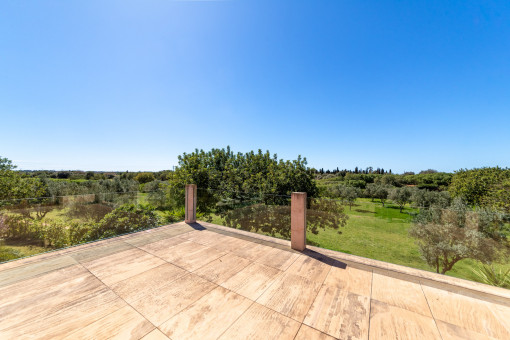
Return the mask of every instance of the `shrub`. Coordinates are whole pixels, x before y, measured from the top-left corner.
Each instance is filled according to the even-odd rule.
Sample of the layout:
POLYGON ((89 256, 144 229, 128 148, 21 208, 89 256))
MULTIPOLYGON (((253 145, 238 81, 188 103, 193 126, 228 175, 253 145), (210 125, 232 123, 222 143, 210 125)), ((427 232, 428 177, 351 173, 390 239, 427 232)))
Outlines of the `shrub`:
POLYGON ((510 269, 504 270, 500 268, 499 270, 495 269, 493 265, 483 265, 478 268, 473 270, 473 272, 478 280, 483 283, 495 286, 506 288, 510 288, 510 269))
POLYGON ((98 223, 94 225, 87 237, 88 240, 94 240, 119 235, 140 230, 151 228, 159 225, 159 220, 154 211, 154 208, 150 206, 139 206, 132 204, 128 204, 119 207, 108 214, 98 223))

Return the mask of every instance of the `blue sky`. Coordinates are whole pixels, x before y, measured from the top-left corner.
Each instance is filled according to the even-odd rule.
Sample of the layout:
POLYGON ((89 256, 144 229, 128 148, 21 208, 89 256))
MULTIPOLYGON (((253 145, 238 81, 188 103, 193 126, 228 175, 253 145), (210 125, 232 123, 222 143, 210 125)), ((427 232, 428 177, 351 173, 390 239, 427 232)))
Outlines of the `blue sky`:
POLYGON ((310 166, 328 168, 381 167, 399 172, 432 168, 445 171, 485 166, 510 166, 510 1, 235 1, 23 1, 5 0, 0 2, 0 156, 11 158, 22 169, 142 170, 172 169, 181 153, 230 145, 234 151, 268 150, 284 159, 295 159, 299 154, 307 157, 310 166))

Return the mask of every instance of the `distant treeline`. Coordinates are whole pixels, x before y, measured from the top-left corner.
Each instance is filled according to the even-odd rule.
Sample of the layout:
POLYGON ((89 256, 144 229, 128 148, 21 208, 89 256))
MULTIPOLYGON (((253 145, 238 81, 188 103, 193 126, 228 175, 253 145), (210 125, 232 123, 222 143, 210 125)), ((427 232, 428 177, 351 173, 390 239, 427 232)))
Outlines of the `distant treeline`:
POLYGON ((157 180, 167 180, 171 170, 166 170, 155 172, 131 172, 127 171, 123 172, 99 171, 92 171, 70 170, 66 171, 44 170, 20 170, 18 171, 25 174, 29 177, 39 178, 78 180, 97 180, 112 179, 116 177, 123 179, 136 179, 137 176, 142 175, 151 174, 150 177, 157 180))
POLYGON ((372 183, 386 185, 395 187, 410 186, 415 186, 421 189, 425 189, 439 191, 447 190, 454 174, 441 172, 433 172, 430 170, 423 171, 418 174, 411 173, 399 174, 390 174, 392 173, 379 174, 375 172, 369 173, 358 173, 346 171, 341 171, 334 174, 319 174, 315 176, 319 183, 324 186, 340 184, 356 187, 361 189, 365 189, 367 185, 372 183))

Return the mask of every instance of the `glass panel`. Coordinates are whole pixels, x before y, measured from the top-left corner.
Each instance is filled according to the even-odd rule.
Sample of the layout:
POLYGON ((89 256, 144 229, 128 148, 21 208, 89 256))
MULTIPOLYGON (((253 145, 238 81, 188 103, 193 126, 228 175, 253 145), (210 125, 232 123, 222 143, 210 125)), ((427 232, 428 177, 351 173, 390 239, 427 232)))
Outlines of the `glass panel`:
POLYGON ((197 210, 197 219, 224 226, 262 234, 284 239, 290 239, 290 196, 286 196, 258 193, 234 192, 206 189, 198 189, 197 210))
POLYGON ((161 187, 151 192, 109 192, 92 194, 0 201, 0 262, 80 244, 152 228, 184 220, 184 189, 178 188, 161 187))

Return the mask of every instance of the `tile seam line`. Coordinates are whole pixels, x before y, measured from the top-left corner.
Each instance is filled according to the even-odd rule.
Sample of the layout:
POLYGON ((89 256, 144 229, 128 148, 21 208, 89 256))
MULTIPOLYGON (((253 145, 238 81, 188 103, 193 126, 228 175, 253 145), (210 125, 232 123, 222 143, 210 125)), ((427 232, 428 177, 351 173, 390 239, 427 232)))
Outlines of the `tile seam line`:
POLYGON ((371 315, 372 298, 373 284, 373 276, 374 274, 372 270, 371 272, 371 277, 370 294, 369 312, 368 315, 368 327, 367 336, 368 340, 370 340, 370 333, 371 315))
MULTIPOLYGON (((100 281, 104 286, 128 306, 130 307, 146 321, 153 326, 156 327, 151 321, 146 318, 135 308, 121 297, 110 287, 104 283, 101 279, 91 272, 90 271, 90 270, 80 263, 79 265, 81 266, 100 281)), ((101 320, 123 308, 122 306, 114 311, 111 312, 102 317, 91 322, 84 326, 79 329, 77 329, 66 335, 66 337, 70 336, 70 335, 74 334, 80 330, 85 328, 94 323, 101 320)))
MULTIPOLYGON (((283 272, 278 274, 279 277, 274 280, 264 291, 262 294, 260 294, 254 302, 271 310, 279 314, 297 322, 301 324, 303 324, 307 314, 313 304, 314 303, 324 284, 322 283, 321 283, 317 293, 312 302, 308 308, 307 312, 304 317, 302 321, 297 320, 294 318, 290 316, 288 316, 276 310, 257 301, 257 300, 261 298, 264 293, 273 285, 284 275, 285 275, 286 271, 281 271, 283 272)), ((296 274, 288 273, 303 278, 307 280, 312 281, 313 284, 315 282, 314 281, 302 276, 296 274)), ((329 335, 329 333, 326 333, 315 328, 311 326, 310 327, 315 329, 321 332, 329 335)), ((329 270, 328 269, 328 274, 331 269, 331 265, 329 270)))
MULTIPOLYGON (((303 324, 311 308, 315 302, 320 292, 325 285, 327 289, 329 286, 324 284, 324 283, 329 275, 331 271, 332 266, 331 265, 327 265, 329 266, 329 269, 327 273, 321 283, 316 295, 315 296, 312 302, 308 308, 307 312, 303 318, 304 319, 300 322, 303 324)), ((335 336, 331 334, 318 329, 307 324, 304 325, 306 325, 321 332, 325 334, 333 337, 336 338, 335 336)))
POLYGON ((424 291, 422 286, 419 282, 420 288, 424 296, 431 315, 437 330, 439 334, 441 339, 443 340, 443 336, 441 331, 438 326, 437 323, 436 319, 433 313, 429 303, 428 300, 427 296, 424 291))

